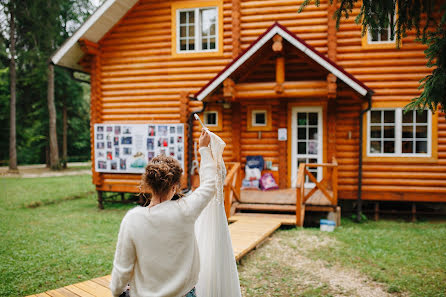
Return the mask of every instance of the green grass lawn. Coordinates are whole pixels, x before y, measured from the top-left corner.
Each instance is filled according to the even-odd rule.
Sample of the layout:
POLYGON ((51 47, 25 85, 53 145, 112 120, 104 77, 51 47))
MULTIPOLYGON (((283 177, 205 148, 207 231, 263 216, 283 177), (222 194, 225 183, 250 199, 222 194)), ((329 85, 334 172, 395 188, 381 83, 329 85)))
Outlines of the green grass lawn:
MULTIPOLYGON (((21 296, 45 291, 111 273, 116 240, 120 222, 125 213, 132 205, 106 205, 105 210, 98 210, 90 175, 27 179, 13 178, 0 178, 0 230, 2 237, 0 248, 0 296, 21 296)), ((321 233, 315 229, 301 229, 279 230, 273 237, 279 244, 259 248, 242 261, 240 268, 241 283, 246 296, 325 296, 336 295, 323 284, 310 282, 302 284, 297 281, 303 276, 292 268, 293 253, 302 253, 310 259, 321 259, 328 265, 338 265, 359 270, 373 279, 385 284, 389 292, 409 292, 413 296, 446 296, 446 224, 412 223, 389 221, 369 222, 359 225, 344 219, 343 225, 333 233, 321 233), (310 250, 299 250, 302 236, 332 240, 337 244, 316 246, 310 250), (283 251, 291 251, 288 259, 283 251)))

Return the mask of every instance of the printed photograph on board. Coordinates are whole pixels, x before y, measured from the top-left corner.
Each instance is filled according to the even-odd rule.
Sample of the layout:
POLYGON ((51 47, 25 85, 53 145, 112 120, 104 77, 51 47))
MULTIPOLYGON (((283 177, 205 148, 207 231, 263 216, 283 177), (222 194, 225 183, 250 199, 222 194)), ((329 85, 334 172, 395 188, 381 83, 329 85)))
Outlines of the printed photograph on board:
POLYGON ((178 126, 176 127, 177 133, 178 134, 183 134, 183 126, 178 126))
POLYGON ((105 157, 105 155, 103 151, 98 151, 98 157, 101 158, 105 157))
POLYGON ((175 126, 170 126, 169 129, 169 133, 171 134, 175 134, 175 126))
POLYGON ((104 142, 98 142, 97 145, 97 149, 104 149, 104 142))
POLYGON ((113 161, 109 164, 111 164, 111 169, 113 170, 117 170, 117 162, 115 161, 113 161))
POLYGON ((107 163, 108 162, 99 160, 98 163, 98 168, 101 169, 107 169, 107 163))
POLYGON ((120 137, 116 136, 113 138, 113 142, 114 146, 118 146, 119 144, 119 138, 120 137))
POLYGON ((131 155, 132 153, 132 148, 130 147, 124 147, 123 150, 123 155, 131 155))
POLYGON ((111 151, 107 151, 107 160, 112 160, 113 159, 112 152, 111 151))
POLYGON ((104 127, 102 126, 97 126, 97 132, 103 132, 104 131, 104 127))
POLYGON ((124 159, 120 159, 120 169, 122 170, 126 170, 126 161, 128 160, 124 159))
POLYGON ((106 128, 106 132, 112 132, 113 128, 112 126, 107 126, 106 128))
POLYGON ((144 168, 147 164, 147 160, 146 162, 145 155, 141 152, 137 152, 133 157, 133 161, 131 162, 130 167, 135 168, 144 168))
POLYGON ((131 134, 131 127, 127 126, 124 126, 123 129, 122 133, 125 134, 131 134))
POLYGON ((102 134, 97 134, 97 140, 103 140, 104 139, 104 135, 102 134))
POLYGON ((119 158, 120 152, 119 147, 115 147, 115 158, 119 158))
POLYGON ((177 143, 182 143, 183 141, 183 137, 182 136, 178 136, 177 139, 177 143))
POLYGON ((170 136, 170 141, 169 142, 170 144, 174 144, 175 142, 175 137, 174 136, 170 136))
POLYGON ((156 127, 152 125, 151 124, 148 128, 148 136, 156 136, 156 127))
POLYGON ((169 148, 169 155, 173 157, 175 157, 175 148, 176 147, 172 146, 170 147, 169 148))
POLYGON ((113 142, 109 141, 107 143, 107 149, 111 149, 112 147, 112 143, 113 142))
POLYGON ((121 137, 121 144, 130 145, 132 144, 132 138, 131 136, 127 136, 125 137, 121 137))
POLYGON ((155 138, 147 138, 147 150, 152 151, 154 151, 155 147, 155 138))
POLYGON ((155 154, 154 152, 148 152, 148 162, 149 162, 154 158, 155 154))
POLYGON ((178 148, 178 152, 181 153, 183 152, 183 145, 179 145, 178 148))
POLYGON ((163 125, 159 125, 161 126, 158 126, 158 130, 159 136, 167 136, 168 132, 168 130, 167 126, 163 125))

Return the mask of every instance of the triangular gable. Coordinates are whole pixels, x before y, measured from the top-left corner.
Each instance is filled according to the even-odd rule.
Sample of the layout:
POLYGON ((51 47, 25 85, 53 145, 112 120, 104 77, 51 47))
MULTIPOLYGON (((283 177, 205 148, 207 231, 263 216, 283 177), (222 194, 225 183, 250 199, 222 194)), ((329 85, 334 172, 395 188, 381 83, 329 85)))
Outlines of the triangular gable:
POLYGON ((314 48, 298 37, 283 26, 276 22, 268 29, 241 54, 230 63, 195 95, 196 98, 201 101, 214 91, 221 83, 233 73, 270 40, 277 34, 294 46, 311 59, 341 80, 361 95, 365 97, 368 93, 370 95, 374 92, 360 81, 341 67, 320 53, 314 48))
POLYGON ((51 58, 51 60, 54 64, 65 67, 82 71, 84 69, 78 63, 84 54, 79 45, 78 41, 83 38, 93 42, 98 42, 136 3, 139 0, 106 0, 78 29, 70 38, 66 40, 60 48, 55 52, 51 58))

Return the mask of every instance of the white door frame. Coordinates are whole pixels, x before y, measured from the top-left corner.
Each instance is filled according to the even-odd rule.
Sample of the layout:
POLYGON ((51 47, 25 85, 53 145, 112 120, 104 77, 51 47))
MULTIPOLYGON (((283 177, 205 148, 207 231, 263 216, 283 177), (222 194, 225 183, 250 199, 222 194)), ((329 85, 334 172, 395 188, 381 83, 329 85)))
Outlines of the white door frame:
MULTIPOLYGON (((298 169, 297 168, 297 112, 318 112, 318 152, 317 157, 318 163, 323 163, 323 149, 324 151, 323 142, 323 114, 323 106, 296 106, 292 108, 291 125, 291 176, 291 187, 295 188, 296 186, 298 169)), ((318 167, 317 178, 318 181, 322 180, 322 167, 318 167)), ((305 183, 305 187, 312 188, 316 185, 313 183, 305 183)))

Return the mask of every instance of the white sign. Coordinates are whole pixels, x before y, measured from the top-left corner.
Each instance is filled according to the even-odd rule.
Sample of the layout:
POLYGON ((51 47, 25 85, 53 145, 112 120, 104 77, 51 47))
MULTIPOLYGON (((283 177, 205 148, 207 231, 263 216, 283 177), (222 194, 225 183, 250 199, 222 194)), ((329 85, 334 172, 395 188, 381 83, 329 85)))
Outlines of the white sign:
POLYGON ((278 140, 281 141, 286 141, 287 139, 287 128, 279 128, 278 131, 278 140))
POLYGON ((184 169, 184 124, 94 124, 95 171, 99 172, 120 173, 143 173, 148 162, 157 155, 162 154, 176 158, 184 169))

